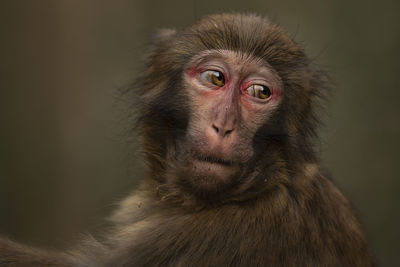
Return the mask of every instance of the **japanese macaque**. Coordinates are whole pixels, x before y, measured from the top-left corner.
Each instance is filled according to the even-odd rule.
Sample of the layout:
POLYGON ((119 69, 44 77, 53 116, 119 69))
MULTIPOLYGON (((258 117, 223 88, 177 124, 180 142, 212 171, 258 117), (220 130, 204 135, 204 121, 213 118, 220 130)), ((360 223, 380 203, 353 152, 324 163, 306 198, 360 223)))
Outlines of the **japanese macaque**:
POLYGON ((114 226, 102 240, 88 239, 76 248, 67 252, 54 253, 26 247, 6 240, 0 241, 0 266, 244 266, 336 266, 374 266, 374 261, 359 223, 348 202, 322 169, 311 144, 316 135, 317 120, 315 109, 324 93, 326 76, 307 57, 304 52, 282 29, 257 15, 220 14, 207 17, 181 31, 163 30, 157 35, 148 55, 146 68, 135 84, 134 91, 140 100, 137 125, 148 168, 147 175, 137 190, 122 202, 111 218, 114 226))

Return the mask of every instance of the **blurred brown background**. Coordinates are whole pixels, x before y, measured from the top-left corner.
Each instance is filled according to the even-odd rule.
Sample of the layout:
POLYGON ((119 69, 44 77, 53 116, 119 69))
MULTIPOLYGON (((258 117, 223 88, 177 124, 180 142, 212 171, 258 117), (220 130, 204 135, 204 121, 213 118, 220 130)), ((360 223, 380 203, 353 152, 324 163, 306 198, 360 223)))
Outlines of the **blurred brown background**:
POLYGON ((328 70, 335 83, 330 104, 324 117, 326 123, 317 146, 325 165, 330 169, 335 180, 352 202, 365 226, 367 234, 381 266, 399 266, 398 254, 400 250, 400 180, 400 105, 399 71, 400 67, 400 2, 355 0, 300 1, 258 0, 237 1, 183 0, 157 1, 33 0, 2 0, 0 4, 0 196, 0 233, 20 241, 45 247, 60 248, 70 246, 83 233, 95 233, 102 229, 104 218, 113 208, 115 203, 133 189, 142 173, 135 146, 127 142, 124 130, 131 121, 124 119, 129 99, 119 100, 118 89, 131 82, 140 69, 143 53, 156 29, 168 27, 181 28, 206 14, 227 11, 244 11, 267 15, 288 30, 315 61, 328 70))

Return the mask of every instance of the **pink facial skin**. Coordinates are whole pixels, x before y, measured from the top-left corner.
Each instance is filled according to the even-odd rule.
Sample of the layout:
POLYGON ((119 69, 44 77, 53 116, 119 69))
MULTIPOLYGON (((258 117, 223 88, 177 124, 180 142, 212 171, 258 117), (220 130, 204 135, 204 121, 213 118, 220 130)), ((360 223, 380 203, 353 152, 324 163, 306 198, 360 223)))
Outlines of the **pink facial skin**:
POLYGON ((250 56, 242 55, 232 51, 207 51, 195 57, 186 67, 184 74, 185 90, 192 104, 191 117, 188 129, 188 140, 197 140, 191 145, 195 155, 201 155, 200 159, 195 156, 189 165, 193 166, 194 172, 205 179, 209 177, 224 181, 229 181, 229 176, 236 172, 238 165, 219 164, 218 162, 230 162, 244 164, 253 154, 251 142, 257 129, 269 119, 280 103, 283 86, 280 78, 269 64, 262 60, 250 56), (268 87, 272 95, 267 99, 261 99, 248 94, 246 89, 255 84, 268 87), (224 84, 220 87, 202 77, 201 73, 208 70, 220 72, 224 77, 224 84), (202 161, 202 157, 216 160, 210 162, 206 160, 202 161))

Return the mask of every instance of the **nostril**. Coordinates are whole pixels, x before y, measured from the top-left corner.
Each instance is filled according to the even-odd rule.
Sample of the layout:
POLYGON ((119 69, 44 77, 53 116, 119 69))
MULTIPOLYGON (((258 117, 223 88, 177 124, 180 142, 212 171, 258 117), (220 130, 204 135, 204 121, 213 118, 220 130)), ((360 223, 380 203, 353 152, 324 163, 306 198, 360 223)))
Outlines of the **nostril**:
POLYGON ((225 135, 228 135, 233 132, 233 128, 232 130, 227 130, 225 133, 225 135))
POLYGON ((213 124, 212 126, 213 128, 216 132, 217 133, 219 133, 219 128, 213 124))

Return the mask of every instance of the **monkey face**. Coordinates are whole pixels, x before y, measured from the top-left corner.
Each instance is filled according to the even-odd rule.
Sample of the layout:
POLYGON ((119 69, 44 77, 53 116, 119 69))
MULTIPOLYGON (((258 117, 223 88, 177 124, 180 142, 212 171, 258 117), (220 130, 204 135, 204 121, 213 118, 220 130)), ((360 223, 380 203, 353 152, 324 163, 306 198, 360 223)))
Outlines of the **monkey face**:
POLYGON ((191 105, 187 131, 183 146, 186 147, 185 163, 191 174, 185 179, 192 179, 199 186, 207 189, 230 185, 240 178, 240 175, 250 175, 242 172, 245 168, 256 155, 254 148, 255 135, 262 125, 266 124, 280 104, 283 87, 280 78, 268 63, 260 59, 244 54, 226 50, 212 50, 201 53, 193 58, 185 67, 183 81, 185 93, 191 105))

